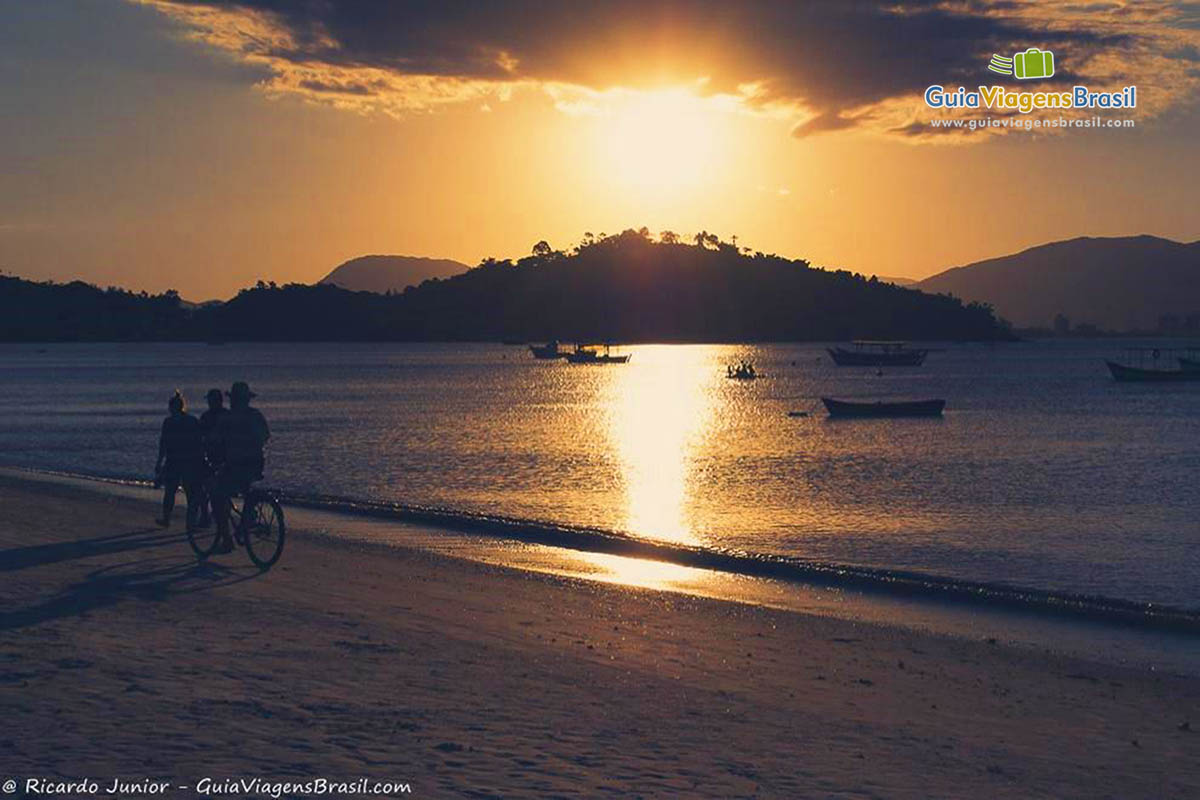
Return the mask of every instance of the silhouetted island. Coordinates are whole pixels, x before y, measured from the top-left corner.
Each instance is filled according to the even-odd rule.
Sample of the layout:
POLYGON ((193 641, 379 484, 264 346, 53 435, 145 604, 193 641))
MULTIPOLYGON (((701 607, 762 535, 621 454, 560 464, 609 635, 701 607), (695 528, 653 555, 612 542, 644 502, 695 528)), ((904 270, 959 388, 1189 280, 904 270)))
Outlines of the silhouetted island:
POLYGON ((611 340, 629 342, 841 340, 855 337, 956 340, 991 340, 1012 338, 989 306, 916 291, 848 272, 811 268, 808 262, 748 251, 703 232, 688 243, 667 231, 655 242, 644 228, 606 237, 586 235, 582 244, 565 253, 539 241, 530 256, 515 261, 487 259, 468 272, 445 279, 431 279, 398 293, 350 292, 331 285, 256 285, 227 302, 187 308, 172 291, 159 297, 77 284, 59 285, 4 278, 0 284, 0 336, 7 340, 154 340, 303 341, 475 341, 513 339, 611 340))
POLYGON ((172 341, 198 338, 195 315, 196 306, 184 303, 174 290, 158 295, 131 292, 116 288, 101 289, 80 281, 65 284, 29 281, 6 275, 0 275, 0 341, 172 341))

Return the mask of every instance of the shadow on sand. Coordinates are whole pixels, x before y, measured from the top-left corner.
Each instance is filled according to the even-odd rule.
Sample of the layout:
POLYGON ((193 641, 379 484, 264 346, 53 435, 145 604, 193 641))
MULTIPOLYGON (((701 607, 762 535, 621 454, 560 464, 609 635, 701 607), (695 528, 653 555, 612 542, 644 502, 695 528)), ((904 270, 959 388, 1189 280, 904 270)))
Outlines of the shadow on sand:
MULTIPOLYGON (((0 611, 0 630, 17 629, 60 618, 79 615, 113 605, 127 599, 161 602, 175 596, 210 590, 256 578, 262 572, 250 566, 234 568, 210 562, 201 562, 181 555, 148 557, 98 568, 88 573, 83 580, 68 586, 57 594, 26 608, 0 611)), ((183 535, 142 530, 92 539, 0 551, 0 572, 77 559, 170 545, 187 549, 183 535)))
POLYGON ((183 534, 166 532, 156 528, 149 528, 94 538, 51 543, 0 551, 0 573, 71 560, 99 556, 173 544, 188 547, 183 534))

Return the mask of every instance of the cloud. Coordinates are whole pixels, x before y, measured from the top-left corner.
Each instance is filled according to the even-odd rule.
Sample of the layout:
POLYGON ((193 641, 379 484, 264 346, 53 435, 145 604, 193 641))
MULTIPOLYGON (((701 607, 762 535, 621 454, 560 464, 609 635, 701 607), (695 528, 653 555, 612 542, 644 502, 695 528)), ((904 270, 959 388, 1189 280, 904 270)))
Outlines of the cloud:
POLYGON ((920 96, 930 83, 976 85, 996 78, 984 68, 990 55, 1036 46, 1055 50, 1058 73, 1050 83, 1085 82, 1097 88, 1137 81, 1145 117, 1196 99, 1199 82, 1187 63, 1200 41, 1196 4, 1152 0, 1086 3, 1045 0, 820 0, 802 4, 787 0, 519 0, 479 3, 472 0, 420 0, 393 3, 374 0, 133 0, 156 8, 178 21, 189 35, 267 70, 263 90, 360 111, 400 114, 463 102, 486 103, 525 89, 547 90, 566 113, 589 113, 587 93, 677 85, 695 86, 700 93, 736 98, 738 109, 791 114, 797 137, 857 129, 893 135, 929 118, 920 96))
POLYGON ((858 124, 861 120, 857 118, 843 115, 837 112, 825 112, 812 117, 796 125, 792 130, 792 135, 798 138, 803 138, 817 133, 844 129, 853 127, 858 124))

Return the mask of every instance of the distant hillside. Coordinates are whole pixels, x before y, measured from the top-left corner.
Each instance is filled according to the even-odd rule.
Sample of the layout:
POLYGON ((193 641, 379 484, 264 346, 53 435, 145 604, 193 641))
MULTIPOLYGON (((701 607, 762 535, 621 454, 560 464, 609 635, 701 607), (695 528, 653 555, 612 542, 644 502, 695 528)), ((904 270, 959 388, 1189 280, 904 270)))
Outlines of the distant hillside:
POLYGON ((0 277, 0 341, 161 341, 196 338, 191 318, 175 292, 153 295, 110 288, 105 290, 78 281, 66 284, 29 281, 6 275, 0 277))
POLYGON ((997 340, 1011 337, 986 307, 904 288, 846 272, 811 268, 807 262, 758 253, 750 255, 710 234, 697 237, 698 244, 656 243, 644 229, 588 242, 569 252, 555 251, 540 241, 531 255, 516 262, 487 259, 477 267, 445 279, 427 281, 393 294, 346 290, 334 285, 276 285, 261 282, 225 303, 183 304, 175 292, 153 295, 92 287, 82 283, 60 284, 0 276, 0 340, 7 341, 478 341, 511 339, 626 342, 844 340, 852 337, 959 340, 997 340))
POLYGON ((990 340, 1009 336, 986 308, 915 291, 841 271, 814 270, 807 263, 759 253, 750 256, 710 235, 697 245, 652 242, 645 231, 629 231, 586 244, 571 252, 557 252, 540 242, 533 255, 516 262, 488 260, 463 274, 413 287, 393 296, 345 292, 330 286, 261 287, 243 292, 222 306, 197 311, 197 322, 212 336, 227 339, 461 340, 546 339, 639 342, 652 341, 843 340, 855 337, 878 338, 990 340))
POLYGON ((1057 314, 1064 314, 1074 324, 1089 323, 1108 330, 1155 330, 1164 314, 1183 318, 1200 313, 1200 242, 1184 244, 1152 236, 1113 238, 1080 238, 1038 246, 1009 256, 982 261, 946 271, 915 284, 914 288, 927 292, 951 294, 964 300, 992 303, 997 314, 1019 327, 1051 327, 1057 314))
POLYGON ((877 275, 876 278, 880 281, 890 283, 899 286, 911 286, 917 282, 916 280, 908 278, 877 275))
POLYGON ((443 278, 464 272, 470 267, 454 260, 392 255, 368 255, 346 261, 321 280, 319 284, 332 284, 351 291, 366 291, 385 293, 391 290, 399 292, 410 286, 415 286, 430 278, 443 278))

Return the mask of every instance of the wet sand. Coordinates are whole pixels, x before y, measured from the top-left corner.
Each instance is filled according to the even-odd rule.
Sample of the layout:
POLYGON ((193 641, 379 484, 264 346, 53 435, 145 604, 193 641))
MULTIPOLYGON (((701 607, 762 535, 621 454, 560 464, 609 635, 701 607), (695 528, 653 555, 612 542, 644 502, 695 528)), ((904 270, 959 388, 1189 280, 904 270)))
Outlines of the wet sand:
MULTIPOLYGON (((4 475, 0 480, 0 743, 0 779, 52 778, 161 779, 191 787, 204 777, 396 781, 411 784, 414 797, 658 796, 665 797, 1192 797, 1200 795, 1200 687, 1194 679, 1005 646, 678 594, 516 570, 403 547, 386 548, 293 531, 281 565, 261 576, 240 552, 197 566, 179 531, 163 533, 152 525, 152 502, 4 475)), ((192 790, 172 789, 170 796, 195 797, 192 790)))

